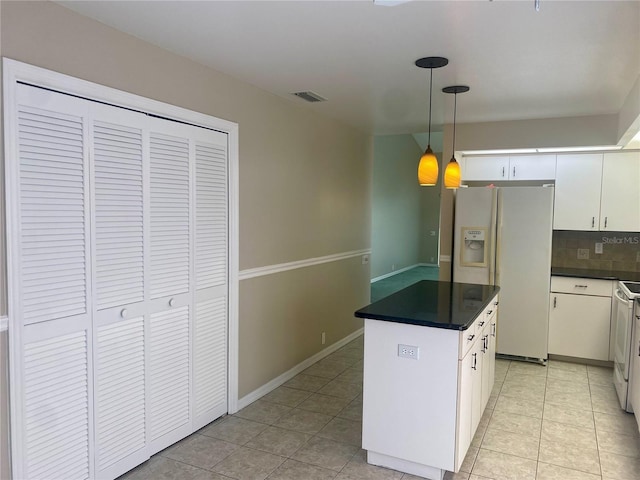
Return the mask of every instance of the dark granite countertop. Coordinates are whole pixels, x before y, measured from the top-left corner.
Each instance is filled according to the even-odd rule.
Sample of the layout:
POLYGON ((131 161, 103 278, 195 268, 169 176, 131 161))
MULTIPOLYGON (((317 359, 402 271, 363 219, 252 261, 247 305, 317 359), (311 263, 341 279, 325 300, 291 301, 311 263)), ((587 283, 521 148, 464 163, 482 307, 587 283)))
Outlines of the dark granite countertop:
POLYGON ((587 269, 556 267, 552 267, 551 274, 555 276, 559 276, 585 278, 612 280, 635 281, 640 281, 640 272, 621 271, 609 270, 587 269))
POLYGON ((459 330, 466 330, 500 289, 496 286, 423 280, 354 312, 356 317, 388 321, 423 326, 459 330))

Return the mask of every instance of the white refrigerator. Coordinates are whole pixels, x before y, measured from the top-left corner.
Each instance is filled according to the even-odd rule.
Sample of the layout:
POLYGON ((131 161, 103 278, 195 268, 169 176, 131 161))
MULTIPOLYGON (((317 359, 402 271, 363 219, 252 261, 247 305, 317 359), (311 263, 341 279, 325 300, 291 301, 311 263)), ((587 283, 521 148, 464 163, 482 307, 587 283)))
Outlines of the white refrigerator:
POLYGON ((497 337, 497 354, 520 357, 534 361, 546 361, 548 354, 548 329, 554 187, 535 186, 531 187, 481 187, 461 188, 456 192, 453 273, 453 281, 464 283, 495 284, 500 286, 500 301, 497 337))

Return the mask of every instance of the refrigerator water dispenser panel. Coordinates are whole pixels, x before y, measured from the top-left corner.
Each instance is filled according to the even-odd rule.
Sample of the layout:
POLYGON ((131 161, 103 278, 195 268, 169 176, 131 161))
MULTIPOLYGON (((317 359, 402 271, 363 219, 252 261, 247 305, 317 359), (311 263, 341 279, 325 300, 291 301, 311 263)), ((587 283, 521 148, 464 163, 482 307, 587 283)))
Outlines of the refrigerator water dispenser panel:
POLYGON ((460 262, 462 266, 483 267, 487 267, 487 229, 482 227, 462 227, 461 237, 463 238, 463 242, 461 242, 460 262))

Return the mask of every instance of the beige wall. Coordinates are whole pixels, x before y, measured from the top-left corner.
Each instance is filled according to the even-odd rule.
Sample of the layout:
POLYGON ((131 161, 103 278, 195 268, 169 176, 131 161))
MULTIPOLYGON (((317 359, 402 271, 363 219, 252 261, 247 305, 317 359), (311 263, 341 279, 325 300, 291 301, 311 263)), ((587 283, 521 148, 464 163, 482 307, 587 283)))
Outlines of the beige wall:
MULTIPOLYGON (((239 123, 240 193, 240 270, 368 248, 370 232, 371 137, 340 123, 317 115, 309 108, 266 92, 78 15, 54 3, 1 1, 0 5, 1 19, 1 55, 10 58, 239 123)), ((356 330, 361 324, 353 318, 353 311, 369 301, 368 266, 362 266, 358 258, 242 281, 240 287, 240 334, 239 397, 243 396, 321 350, 319 331, 326 331, 328 345, 356 330)), ((4 361, 7 349, 0 344, 0 366, 4 361)))
MULTIPOLYGON (((456 125, 456 143, 455 147, 457 151, 472 150, 527 148, 615 145, 618 140, 618 114, 609 115, 495 122, 456 125)), ((453 192, 442 188, 440 230, 440 242, 441 255, 451 255, 452 243, 453 192)), ((443 143, 444 147, 443 157, 446 164, 451 157, 450 147, 452 140, 452 125, 445 125, 443 143)), ((451 268, 450 262, 441 262, 440 279, 449 281, 451 268)))

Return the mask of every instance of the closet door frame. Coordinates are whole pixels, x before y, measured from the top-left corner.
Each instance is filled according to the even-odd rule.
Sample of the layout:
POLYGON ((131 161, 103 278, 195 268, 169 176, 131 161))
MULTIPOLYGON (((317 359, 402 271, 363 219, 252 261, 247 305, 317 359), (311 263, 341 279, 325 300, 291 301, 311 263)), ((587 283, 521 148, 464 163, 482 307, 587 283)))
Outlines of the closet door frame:
MULTIPOLYGON (((227 404, 229 413, 235 413, 238 409, 238 303, 239 291, 238 276, 239 222, 238 218, 239 208, 238 124, 211 116, 83 80, 7 58, 3 58, 3 93, 5 158, 15 158, 17 154, 16 132, 17 126, 13 118, 18 83, 24 83, 101 102, 215 130, 227 134, 228 142, 228 323, 228 392, 227 404)), ((10 338, 17 333, 19 339, 21 327, 12 324, 11 305, 17 305, 19 300, 9 283, 8 288, 8 331, 10 338)), ((9 251, 7 262, 7 277, 12 278, 17 272, 9 251)), ((20 361, 15 350, 9 347, 9 365, 17 365, 20 361)), ((10 207, 16 199, 7 199, 7 225, 14 215, 10 207)), ((11 244, 14 240, 7 238, 7 246, 11 251, 11 244)), ((7 188, 9 183, 16 180, 7 176, 7 188)), ((8 194, 16 189, 8 187, 8 194)), ((10 396, 15 395, 10 388, 10 396)))

